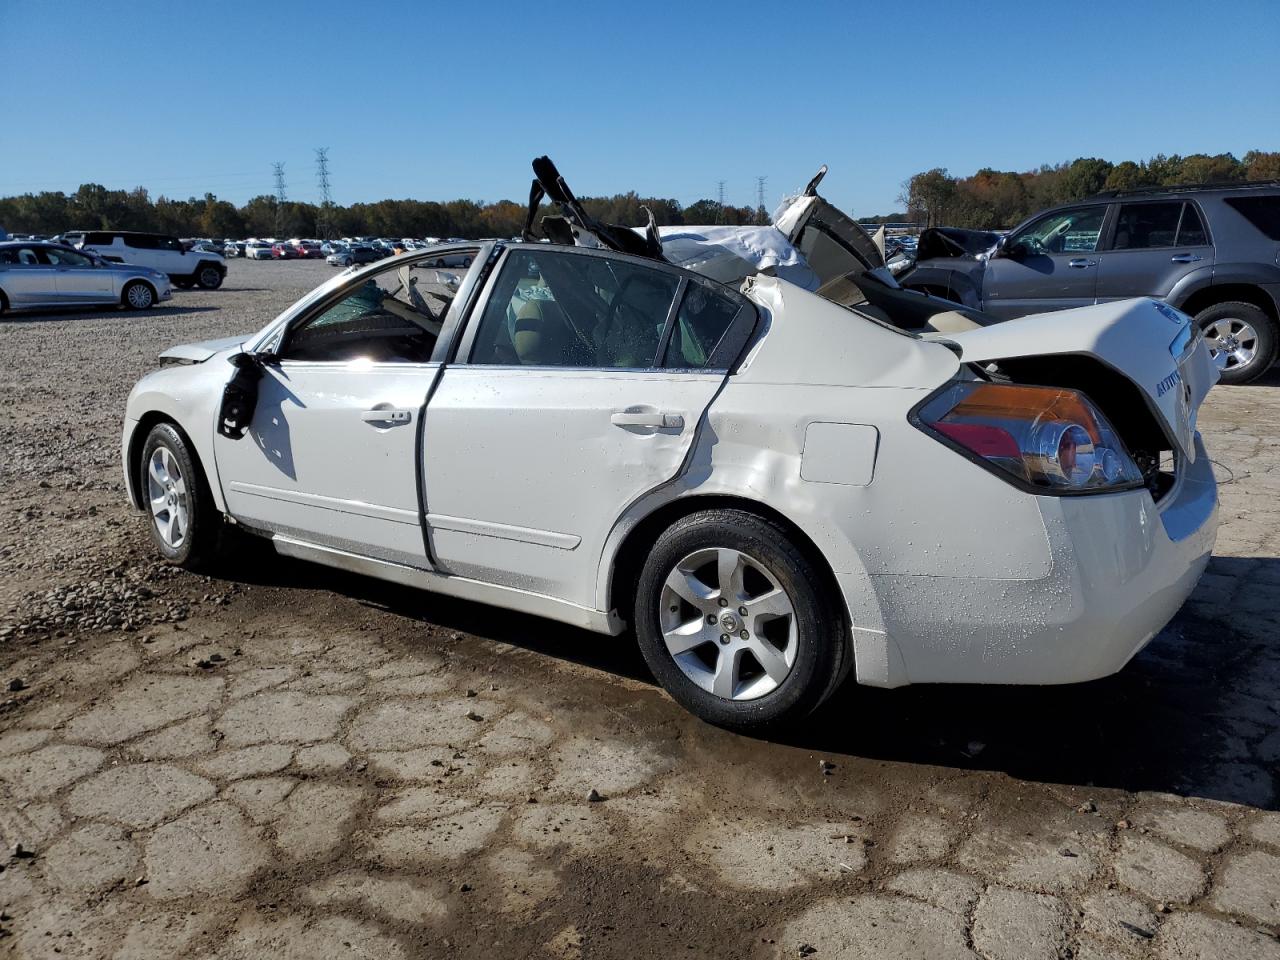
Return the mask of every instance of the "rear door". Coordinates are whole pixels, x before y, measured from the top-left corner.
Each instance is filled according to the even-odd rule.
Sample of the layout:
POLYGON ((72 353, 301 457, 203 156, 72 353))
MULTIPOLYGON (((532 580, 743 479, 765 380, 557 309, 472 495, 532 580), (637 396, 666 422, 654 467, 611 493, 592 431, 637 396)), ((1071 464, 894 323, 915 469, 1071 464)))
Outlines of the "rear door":
POLYGON ((55 286, 60 299, 67 301, 93 303, 115 302, 117 295, 115 288, 115 274, 111 271, 97 267, 90 258, 77 251, 51 246, 42 250, 53 267, 55 286))
POLYGON ((41 255, 40 248, 34 246, 8 246, 0 249, 0 285, 13 308, 55 302, 57 297, 53 266, 41 255))
POLYGON ((1097 297, 1099 302, 1138 296, 1167 297, 1183 277, 1198 270, 1213 267, 1214 253, 1201 215, 1193 201, 1164 200, 1121 203, 1113 224, 1109 229, 1110 240, 1099 254, 1097 297))
POLYGON ((754 308, 736 292, 661 264, 604 251, 527 244, 510 247, 460 345, 457 361, 445 369, 428 405, 424 446, 427 523, 434 561, 446 572, 594 606, 596 573, 606 536, 627 505, 678 474, 689 452, 700 420, 755 321, 754 308))
POLYGON ((988 261, 982 277, 982 309, 1004 320, 1036 313, 1094 304, 1097 290, 1099 257, 1097 251, 1107 216, 1108 204, 1093 204, 1049 213, 1035 220, 1015 233, 988 261))

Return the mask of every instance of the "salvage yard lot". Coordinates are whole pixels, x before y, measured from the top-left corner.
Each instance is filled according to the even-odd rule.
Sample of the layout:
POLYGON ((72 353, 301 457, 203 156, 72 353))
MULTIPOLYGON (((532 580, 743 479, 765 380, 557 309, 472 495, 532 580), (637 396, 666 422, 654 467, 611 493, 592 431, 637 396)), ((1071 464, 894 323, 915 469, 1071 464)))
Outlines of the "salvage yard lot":
POLYGON ((779 957, 1145 957, 1280 958, 1280 638, 1280 375, 1211 393, 1200 422, 1221 483, 1222 531, 1208 574, 1177 619, 1118 677, 1074 688, 848 688, 784 742, 745 738, 698 723, 653 686, 632 646, 543 621, 400 589, 261 554, 223 581, 173 571, 155 562, 142 517, 125 508, 118 459, 120 419, 129 388, 165 346, 254 330, 335 270, 320 262, 235 262, 221 291, 179 291, 161 310, 16 316, 0 324, 0 616, 0 675, 10 686, 0 714, 0 949, 25 957, 779 957))

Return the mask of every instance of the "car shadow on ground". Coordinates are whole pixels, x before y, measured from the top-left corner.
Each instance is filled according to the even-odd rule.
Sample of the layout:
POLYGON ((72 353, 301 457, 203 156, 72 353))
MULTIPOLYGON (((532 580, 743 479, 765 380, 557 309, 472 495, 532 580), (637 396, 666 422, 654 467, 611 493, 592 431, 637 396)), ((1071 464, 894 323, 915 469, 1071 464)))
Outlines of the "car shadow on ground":
MULTIPOLYGON (((1109 678, 1082 684, 1037 687, 929 684, 886 690, 846 683, 819 711, 788 729, 759 735, 757 739, 841 757, 1001 772, 1027 781, 1140 791, 1151 790, 1277 809, 1276 766, 1266 758, 1280 751, 1280 642, 1247 636, 1217 615, 1206 615, 1207 595, 1220 588, 1203 583, 1186 607, 1123 671, 1109 678)), ((277 557, 265 546, 258 560, 241 568, 236 579, 261 585, 328 590, 392 614, 644 682, 654 682, 630 634, 611 639, 534 617, 410 589, 277 557)), ((1267 584, 1280 592, 1280 558, 1213 558, 1209 573, 1267 584)))
POLYGON ((214 306, 179 306, 166 304, 143 311, 137 311, 111 306, 68 312, 61 310, 33 310, 18 312, 6 312, 0 319, 0 324, 30 322, 59 322, 98 319, 117 316, 132 319, 161 318, 216 311, 221 308, 214 306))

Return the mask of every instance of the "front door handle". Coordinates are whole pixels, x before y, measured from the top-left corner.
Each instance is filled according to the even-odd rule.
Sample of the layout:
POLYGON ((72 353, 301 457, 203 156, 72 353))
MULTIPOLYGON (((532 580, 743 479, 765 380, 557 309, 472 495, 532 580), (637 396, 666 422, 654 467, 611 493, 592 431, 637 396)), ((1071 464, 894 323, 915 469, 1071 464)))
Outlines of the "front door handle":
POLYGON ((1171 262, 1180 263, 1190 263, 1199 261, 1203 259, 1201 256, 1193 254, 1180 254, 1171 257, 1171 262))
POLYGON ((361 412, 360 416, 362 421, 373 424, 399 424, 411 422, 412 417, 412 411, 405 409, 383 408, 375 408, 361 412))
POLYGON ((641 411, 628 410, 613 412, 610 417, 610 422, 615 425, 625 427, 632 426, 656 428, 681 429, 684 425, 684 417, 678 414, 672 414, 649 410, 641 411))
POLYGON ((1068 262, 1068 267, 1083 269, 1096 265, 1097 261, 1095 260, 1083 258, 1074 258, 1068 262))

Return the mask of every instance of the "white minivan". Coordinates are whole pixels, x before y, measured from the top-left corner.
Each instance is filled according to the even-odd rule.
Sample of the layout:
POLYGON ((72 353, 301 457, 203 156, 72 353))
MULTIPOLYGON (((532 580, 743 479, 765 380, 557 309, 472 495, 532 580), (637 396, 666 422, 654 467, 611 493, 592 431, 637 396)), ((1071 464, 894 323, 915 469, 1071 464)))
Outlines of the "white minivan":
POLYGON ((83 250, 109 261, 141 265, 166 273, 177 287, 186 289, 197 285, 205 289, 215 289, 221 286, 227 271, 224 256, 208 249, 185 250, 178 238, 165 235, 139 232, 117 231, 77 231, 63 236, 70 238, 82 235, 83 239, 77 245, 83 250))

